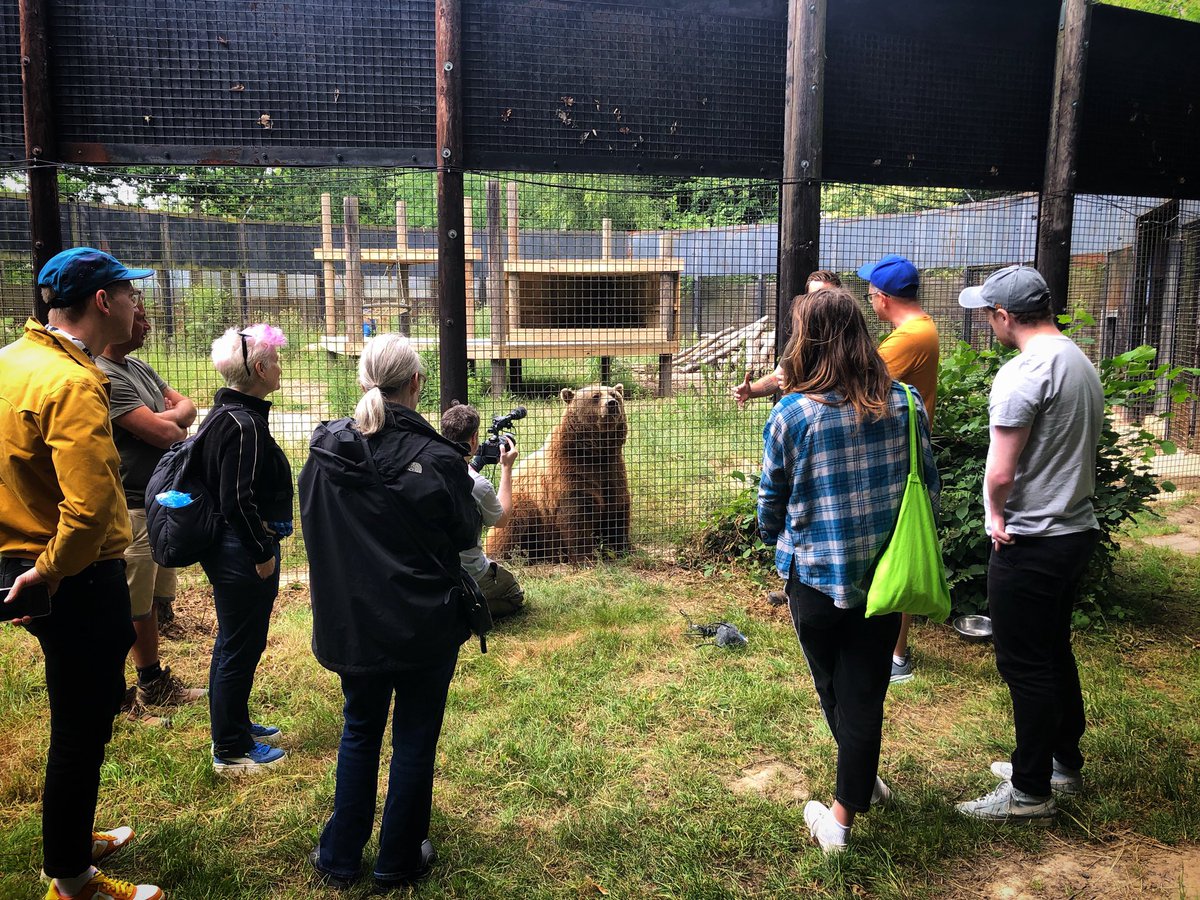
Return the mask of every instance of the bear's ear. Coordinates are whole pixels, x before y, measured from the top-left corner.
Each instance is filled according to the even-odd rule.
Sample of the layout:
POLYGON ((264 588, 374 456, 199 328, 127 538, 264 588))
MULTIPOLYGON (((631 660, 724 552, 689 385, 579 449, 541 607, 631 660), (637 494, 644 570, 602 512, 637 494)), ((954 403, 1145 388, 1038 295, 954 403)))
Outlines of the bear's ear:
POLYGON ((613 388, 614 392, 619 395, 623 398, 623 392, 624 388, 622 383, 617 383, 613 388))
POLYGON ((560 397, 564 403, 570 404, 574 398, 575 393, 572 389, 564 388, 560 393, 560 397))

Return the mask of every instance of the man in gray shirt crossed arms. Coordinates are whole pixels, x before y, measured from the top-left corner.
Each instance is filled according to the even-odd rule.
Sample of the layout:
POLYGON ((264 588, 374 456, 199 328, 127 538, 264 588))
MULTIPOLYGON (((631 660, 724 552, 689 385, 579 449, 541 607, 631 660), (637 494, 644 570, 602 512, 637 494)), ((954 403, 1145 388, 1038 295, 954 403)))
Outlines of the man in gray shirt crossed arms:
POLYGON ((957 806, 961 813, 984 820, 1049 822, 1057 814, 1053 793, 1076 793, 1082 788, 1080 740, 1085 729, 1084 704, 1069 630, 1078 588, 1100 534, 1091 499, 1095 490, 1097 445, 1104 418, 1104 393, 1095 368, 1073 341, 1058 331, 1046 283, 1036 269, 1012 265, 993 274, 982 286, 963 290, 958 301, 965 308, 985 308, 998 342, 1021 352, 998 371, 989 398, 991 437, 985 473, 985 526, 992 546, 988 569, 988 596, 997 666, 1012 698, 1016 745, 1010 762, 993 762, 991 772, 1004 780, 992 793, 957 806))

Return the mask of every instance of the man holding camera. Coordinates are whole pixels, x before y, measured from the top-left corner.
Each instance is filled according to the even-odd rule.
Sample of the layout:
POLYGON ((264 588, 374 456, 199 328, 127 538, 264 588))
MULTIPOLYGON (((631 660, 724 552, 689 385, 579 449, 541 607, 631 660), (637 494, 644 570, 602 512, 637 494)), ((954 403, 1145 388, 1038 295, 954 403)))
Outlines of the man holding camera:
MULTIPOLYGON (((498 619, 516 612, 524 606, 524 593, 512 572, 484 554, 481 544, 478 540, 476 546, 460 553, 461 565, 477 582, 486 599, 493 618, 498 619)), ((505 435, 500 438, 498 465, 501 473, 499 490, 493 487, 492 482, 468 462, 468 471, 474 482, 472 495, 479 509, 484 526, 504 525, 512 511, 512 472, 518 453, 511 436, 505 435)), ((442 415, 441 431, 445 438, 469 446, 468 461, 479 449, 480 414, 473 406, 456 403, 442 415)))
POLYGON ((31 317, 21 338, 0 350, 0 564, 7 593, 4 618, 26 626, 39 642, 44 655, 50 726, 43 800, 43 871, 52 880, 46 900, 103 897, 125 900, 157 900, 163 893, 154 885, 134 885, 108 878, 92 865, 130 841, 132 829, 93 832, 101 766, 124 691, 124 660, 134 638, 123 553, 132 538, 109 416, 109 381, 94 363, 95 354, 108 345, 130 340, 139 294, 132 281, 152 276, 152 270, 127 268, 110 255, 91 248, 75 248, 56 255, 42 268, 38 281, 49 310, 47 327, 31 317))

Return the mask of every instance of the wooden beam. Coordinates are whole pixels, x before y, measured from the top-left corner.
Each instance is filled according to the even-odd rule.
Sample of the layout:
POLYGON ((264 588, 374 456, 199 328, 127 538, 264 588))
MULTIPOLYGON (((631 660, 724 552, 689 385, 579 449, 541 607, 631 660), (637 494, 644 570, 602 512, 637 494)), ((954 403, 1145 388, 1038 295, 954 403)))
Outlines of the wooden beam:
POLYGON ((777 355, 781 354, 790 332, 790 311, 793 298, 804 292, 806 274, 819 268, 819 242, 823 140, 823 114, 826 0, 789 0, 789 9, 785 93, 783 163, 783 181, 781 192, 776 344, 777 355))
POLYGON ((362 343, 363 302, 365 290, 362 270, 361 241, 358 198, 354 196, 346 196, 343 203, 343 227, 345 254, 345 318, 344 325, 346 337, 352 343, 362 343))
MULTIPOLYGON (((49 68, 48 7, 46 0, 19 0, 19 17, 25 148, 27 158, 29 218, 33 269, 32 314, 43 323, 47 322, 48 308, 41 298, 37 277, 45 263, 63 249, 57 181, 57 168, 53 161, 58 159, 49 68)), ((138 260, 129 260, 130 265, 138 265, 138 260)))
POLYGON ((398 326, 400 333, 407 336, 411 333, 412 311, 412 299, 409 279, 410 275, 408 264, 400 261, 406 257, 409 251, 407 210, 406 201, 398 199, 395 204, 397 273, 398 302, 401 307, 398 326))
POLYGON ((332 336, 337 333, 336 275, 332 255, 335 250, 333 239, 332 199, 330 193, 322 193, 321 199, 322 243, 322 272, 325 300, 325 334, 332 336))
MULTIPOLYGON (((504 300, 505 285, 503 267, 504 237, 502 230, 500 182, 494 179, 488 181, 486 187, 487 257, 486 276, 486 293, 490 316, 490 336, 493 343, 503 348, 507 332, 506 310, 504 300)), ((507 389, 507 367, 502 355, 491 360, 491 391, 493 397, 500 397, 507 389)))
POLYGON ((440 378, 440 407, 443 412, 455 401, 467 402, 467 345, 464 201, 461 54, 461 0, 436 0, 435 45, 436 77, 437 190, 440 378))
POLYGON ((1054 85, 1052 97, 1043 186, 1039 208, 1036 265, 1048 284, 1055 313, 1065 312, 1068 298, 1078 139, 1080 128, 1092 5, 1091 0, 1062 0, 1057 44, 1054 85))

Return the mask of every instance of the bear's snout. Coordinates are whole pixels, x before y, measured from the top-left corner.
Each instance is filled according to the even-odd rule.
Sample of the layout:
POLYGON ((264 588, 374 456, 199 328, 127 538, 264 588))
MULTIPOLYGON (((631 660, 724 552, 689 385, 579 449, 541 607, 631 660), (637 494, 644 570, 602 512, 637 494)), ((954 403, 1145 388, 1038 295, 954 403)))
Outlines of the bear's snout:
POLYGON ((620 402, 614 398, 609 398, 607 401, 607 408, 610 413, 617 413, 620 409, 620 402))

